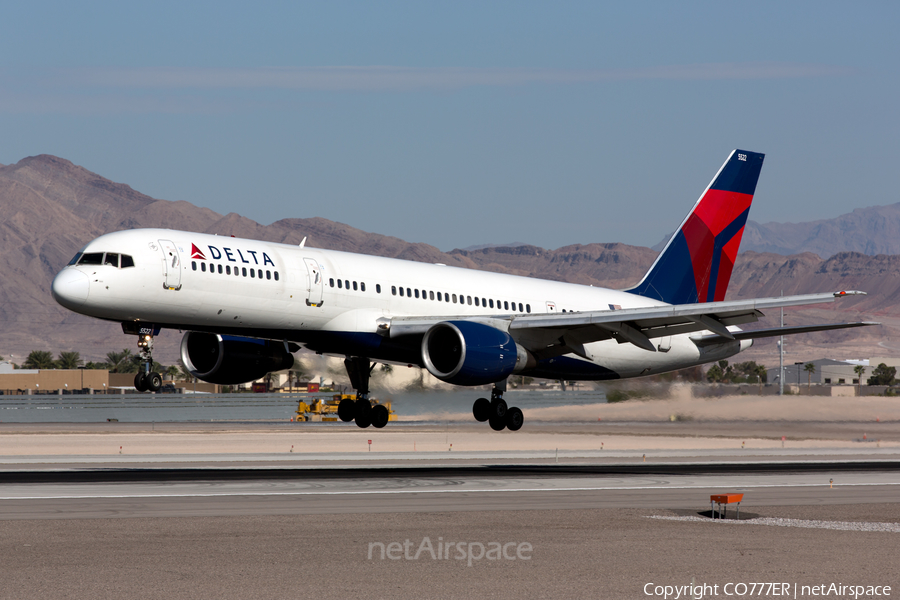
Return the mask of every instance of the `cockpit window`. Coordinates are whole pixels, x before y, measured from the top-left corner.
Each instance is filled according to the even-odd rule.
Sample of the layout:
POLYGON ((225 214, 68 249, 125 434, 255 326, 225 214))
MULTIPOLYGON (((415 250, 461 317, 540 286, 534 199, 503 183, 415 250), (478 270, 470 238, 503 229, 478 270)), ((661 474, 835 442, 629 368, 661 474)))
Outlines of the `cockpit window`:
POLYGON ((96 253, 79 253, 70 261, 69 265, 77 264, 78 265, 104 265, 119 268, 126 268, 135 266, 133 259, 130 255, 126 255, 117 253, 106 253, 98 252, 96 253))
POLYGON ((103 259, 104 253, 86 253, 82 255, 81 259, 78 264, 83 265, 100 265, 103 263, 103 259))

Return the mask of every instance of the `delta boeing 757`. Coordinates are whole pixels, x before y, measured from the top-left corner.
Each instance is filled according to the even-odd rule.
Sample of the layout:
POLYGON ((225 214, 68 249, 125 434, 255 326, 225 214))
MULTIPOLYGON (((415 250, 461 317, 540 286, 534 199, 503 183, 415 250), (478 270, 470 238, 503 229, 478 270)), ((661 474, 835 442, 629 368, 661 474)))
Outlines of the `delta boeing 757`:
POLYGON ((301 347, 320 354, 343 357, 357 399, 340 402, 339 417, 363 427, 383 427, 388 421, 387 409, 369 402, 368 380, 375 362, 418 366, 444 382, 465 386, 493 385, 491 397, 475 400, 472 414, 496 430, 520 430, 524 420, 521 410, 507 405, 503 397, 509 375, 568 380, 612 380, 662 373, 728 358, 751 346, 754 338, 860 326, 870 323, 842 323, 747 331, 736 326, 757 321, 765 309, 827 302, 859 292, 838 292, 749 300, 724 299, 765 155, 734 149, 641 281, 632 289, 616 290, 307 247, 165 229, 136 229, 106 234, 88 243, 52 281, 52 295, 61 306, 85 315, 121 323, 124 333, 138 336, 142 363, 134 384, 139 391, 159 390, 162 378, 152 370, 152 340, 163 329, 184 330, 180 358, 196 378, 221 385, 254 381, 269 372, 289 368, 301 347))

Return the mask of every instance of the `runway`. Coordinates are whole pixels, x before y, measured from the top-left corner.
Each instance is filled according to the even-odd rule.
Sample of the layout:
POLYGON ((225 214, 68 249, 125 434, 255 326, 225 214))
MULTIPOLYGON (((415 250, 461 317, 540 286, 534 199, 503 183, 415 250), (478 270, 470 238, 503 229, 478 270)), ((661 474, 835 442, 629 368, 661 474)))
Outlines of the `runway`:
MULTIPOLYGON (((894 564, 900 526, 900 452, 894 443, 855 442, 841 426, 795 426, 796 432, 830 431, 787 441, 784 450, 772 443, 741 449, 741 426, 728 425, 734 436, 711 438, 704 430, 648 425, 632 447, 605 431, 602 438, 620 450, 597 450, 595 432, 585 427, 552 426, 528 436, 485 437, 469 428, 406 427, 381 440, 384 452, 331 451, 336 445, 356 449, 365 433, 346 429, 319 430, 315 447, 299 452, 245 452, 258 439, 260 449, 286 446, 283 430, 258 424, 239 427, 215 425, 147 433, 140 427, 1 431, 0 448, 15 448, 3 454, 0 478, 0 598, 383 598, 639 598, 646 584, 676 585, 694 582, 720 586, 738 581, 779 581, 798 585, 837 582, 895 586, 900 585, 894 564), (709 520, 709 494, 726 491, 744 493, 740 520, 709 520), (440 430, 471 450, 403 451, 410 439, 434 439, 440 430), (523 553, 475 557, 493 544, 510 549, 531 548, 523 553), (132 455, 109 451, 119 445, 132 449, 132 455), (380 554, 387 547, 404 551, 380 554), (547 439, 563 449, 547 448, 547 439)), ((886 424, 884 438, 893 436, 897 425, 886 424)))

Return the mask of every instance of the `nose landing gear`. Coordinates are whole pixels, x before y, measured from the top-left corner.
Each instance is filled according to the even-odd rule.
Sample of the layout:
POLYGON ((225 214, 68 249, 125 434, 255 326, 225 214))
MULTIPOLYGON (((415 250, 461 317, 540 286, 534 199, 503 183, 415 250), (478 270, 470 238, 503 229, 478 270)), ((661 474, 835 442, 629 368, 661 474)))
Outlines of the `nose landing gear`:
POLYGON ((512 431, 516 431, 520 429, 525 421, 522 412, 518 407, 509 407, 502 396, 506 389, 506 380, 496 383, 491 393, 491 399, 483 398, 477 399, 473 406, 473 415, 478 422, 488 421, 491 428, 496 431, 502 431, 505 427, 512 431))
POLYGON ((152 371, 153 364, 152 353, 152 345, 153 337, 152 333, 141 333, 138 337, 138 344, 140 356, 140 363, 138 371, 134 379, 134 387, 139 392, 143 392, 147 391, 156 392, 160 390, 162 386, 162 378, 160 374, 152 371))

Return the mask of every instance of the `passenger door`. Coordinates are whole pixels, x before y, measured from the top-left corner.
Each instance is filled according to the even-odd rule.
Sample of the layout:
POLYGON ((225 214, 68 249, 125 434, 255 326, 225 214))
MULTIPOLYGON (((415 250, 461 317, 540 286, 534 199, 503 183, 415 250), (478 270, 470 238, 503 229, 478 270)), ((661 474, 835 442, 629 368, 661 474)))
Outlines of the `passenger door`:
POLYGON ((323 302, 324 284, 324 279, 322 275, 320 267, 317 260, 312 258, 303 258, 307 268, 307 289, 308 295, 307 300, 307 304, 311 306, 321 306, 323 302))
POLYGON ((176 246, 172 241, 166 240, 159 240, 161 251, 163 255, 164 289, 177 291, 181 289, 181 280, 182 272, 180 256, 176 246))

